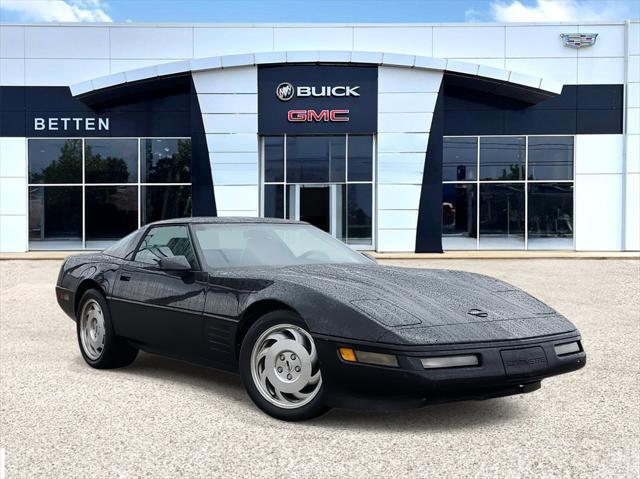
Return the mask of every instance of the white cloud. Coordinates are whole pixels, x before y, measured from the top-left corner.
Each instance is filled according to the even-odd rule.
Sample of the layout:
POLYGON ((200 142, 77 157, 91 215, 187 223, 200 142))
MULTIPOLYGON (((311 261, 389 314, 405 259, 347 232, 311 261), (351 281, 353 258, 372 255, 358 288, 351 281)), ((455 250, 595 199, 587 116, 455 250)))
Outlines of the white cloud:
POLYGON ((518 0, 514 0, 509 3, 498 1, 491 3, 490 8, 492 19, 499 22, 538 22, 561 21, 598 21, 623 20, 633 17, 632 7, 633 2, 629 3, 622 1, 588 1, 566 0, 537 0, 535 4, 530 6, 525 5, 518 0))
POLYGON ((108 6, 103 0, 2 0, 0 3, 0 9, 18 14, 22 21, 49 22, 111 22, 112 18, 105 12, 108 6))

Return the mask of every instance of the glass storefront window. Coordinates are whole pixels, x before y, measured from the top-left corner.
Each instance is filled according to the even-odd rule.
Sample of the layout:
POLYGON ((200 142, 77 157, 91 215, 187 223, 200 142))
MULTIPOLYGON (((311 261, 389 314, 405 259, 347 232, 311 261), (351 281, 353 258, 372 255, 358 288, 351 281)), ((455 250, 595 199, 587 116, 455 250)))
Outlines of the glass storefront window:
POLYGON ((373 139, 371 135, 362 136, 356 135, 350 135, 348 139, 348 181, 372 181, 373 157, 373 139))
POLYGON ((178 139, 155 139, 142 139, 141 144, 141 182, 146 183, 191 183, 191 144, 190 140, 178 139))
POLYGON ((34 245, 34 249, 38 249, 47 242, 55 242, 59 249, 76 249, 82 247, 82 186, 29 186, 29 239, 34 245))
POLYGON ((530 137, 528 145, 528 174, 527 176, 529 180, 573 180, 573 160, 574 154, 573 137, 550 136, 548 137, 530 137))
POLYGON ((456 181, 473 180, 477 179, 477 138, 461 138, 456 137, 452 138, 444 138, 443 143, 443 181, 456 181))
POLYGON ((141 225, 170 218, 190 217, 192 208, 191 199, 191 186, 183 185, 168 186, 146 185, 141 187, 141 225))
POLYGON ((312 183, 345 182, 345 174, 346 136, 287 136, 286 140, 287 156, 286 166, 288 183, 312 183))
POLYGON ((269 218, 284 218, 284 185, 265 185, 264 190, 264 217, 269 218))
POLYGON ((271 137, 264 137, 264 168, 265 182, 280 182, 284 181, 284 136, 277 136, 271 137))
POLYGON ((85 192, 85 215, 86 241, 100 241, 120 239, 138 228, 138 197, 137 186, 87 186, 85 192))
POLYGON ((373 246, 374 240, 374 189, 373 185, 374 169, 374 135, 360 135, 268 136, 261 138, 262 164, 262 216, 306 221, 357 248, 367 248, 373 246))
POLYGON ((528 185, 528 243, 529 249, 573 249, 573 183, 533 183, 528 185))
POLYGON ((89 183, 138 183, 138 152, 137 154, 138 142, 136 139, 87 139, 85 142, 85 181, 89 183))
POLYGON ((524 180, 525 156, 525 137, 480 137, 480 155, 479 159, 480 167, 480 180, 524 180))
POLYGON ((144 224, 160 220, 191 215, 191 139, 167 138, 115 138, 81 139, 28 139, 29 190, 29 231, 30 249, 102 249, 144 224))
POLYGON ((519 136, 477 137, 445 137, 443 144, 443 187, 442 242, 444 250, 503 249, 573 249, 573 210, 574 138, 570 136, 519 136), (466 169, 461 169, 460 151, 464 151, 470 165, 474 156, 478 157, 480 172, 477 178, 466 177, 466 169), (461 145, 469 146, 468 152, 461 145))
POLYGON ((28 143, 28 154, 29 184, 55 184, 82 183, 82 140, 76 139, 31 139, 28 143))
POLYGON ((443 248, 450 250, 457 250, 476 249, 477 186, 474 184, 445 184, 443 187, 443 202, 442 213, 443 235, 443 248))
POLYGON ((372 184, 347 184, 347 244, 370 244, 372 241, 372 184))
POLYGON ((502 250, 509 249, 523 249, 525 236, 525 201, 523 184, 481 184, 479 198, 479 243, 480 249, 502 250))

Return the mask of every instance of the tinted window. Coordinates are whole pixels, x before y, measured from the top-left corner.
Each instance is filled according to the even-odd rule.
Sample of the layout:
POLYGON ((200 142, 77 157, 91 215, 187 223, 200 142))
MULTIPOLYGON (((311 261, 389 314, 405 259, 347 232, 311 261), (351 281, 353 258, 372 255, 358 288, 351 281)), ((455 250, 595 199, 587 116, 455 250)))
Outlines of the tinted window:
POLYGON ((480 180, 524 180, 525 153, 525 137, 511 137, 499 138, 489 137, 480 139, 480 180))
POLYGON ((443 181, 474 180, 477 178, 477 138, 443 138, 443 181))
POLYGON ((28 156, 29 178, 30 183, 82 183, 82 141, 77 139, 61 140, 51 139, 53 140, 29 140, 28 145, 28 156))
POLYGON ((281 136, 273 137, 264 137, 265 182, 280 182, 284 181, 284 137, 281 136))
POLYGON ((280 218, 284 217, 284 185, 265 185, 264 190, 264 217, 280 218))
POLYGON ((116 257, 126 259, 131 259, 131 256, 137 246, 140 236, 142 230, 136 230, 114 244, 108 248, 104 249, 104 253, 116 257))
POLYGON ((346 136, 307 136, 303 137, 289 136, 287 140, 287 183, 345 182, 345 168, 346 136))
POLYGON ((552 238, 560 238, 569 239, 565 246, 571 249, 574 228, 573 221, 573 183, 538 183, 529 185, 528 212, 529 248, 534 249, 542 249, 546 246, 563 246, 554 241, 547 241, 552 238))
POLYGON ((509 249, 522 249, 524 245, 524 219, 525 215, 524 194, 524 184, 480 184, 480 248, 485 249, 494 249, 498 250, 509 249))
POLYGON ((528 178, 532 180, 573 180, 573 137, 529 137, 528 150, 528 178))
POLYGON ((354 244, 371 243, 372 239, 372 184, 349 184, 347 187, 347 243, 354 244))
POLYGON ((85 142, 85 181, 88 183, 125 183, 138 181, 138 141, 134 139, 87 139, 85 142))
POLYGON ((185 256, 193 268, 196 268, 195 254, 192 246, 187 227, 182 225, 178 226, 164 226, 154 227, 149 230, 141 244, 138 251, 135 256, 135 261, 156 265, 159 263, 160 259, 175 256, 185 256))
POLYGON ((476 184, 444 184, 443 189, 442 222, 443 228, 443 243, 447 249, 476 249, 476 219, 477 207, 476 184))
POLYGON ((191 182, 191 144, 189 139, 143 139, 141 142, 141 182, 158 183, 156 182, 172 183, 191 182))
POLYGON ((141 186, 141 203, 142 213, 141 218, 142 224, 146 224, 157 221, 168 219, 186 217, 190 217, 192 206, 191 186, 141 186))
POLYGON ((82 237, 82 187, 78 186, 65 187, 47 186, 29 187, 29 239, 33 241, 42 240, 68 240, 81 241, 82 237))
POLYGON ((372 181, 373 149, 373 140, 372 136, 364 136, 350 135, 348 139, 348 181, 372 181))
POLYGON ((85 191, 85 215, 86 241, 94 241, 116 239, 123 237, 138 228, 138 190, 136 186, 86 186, 85 191))

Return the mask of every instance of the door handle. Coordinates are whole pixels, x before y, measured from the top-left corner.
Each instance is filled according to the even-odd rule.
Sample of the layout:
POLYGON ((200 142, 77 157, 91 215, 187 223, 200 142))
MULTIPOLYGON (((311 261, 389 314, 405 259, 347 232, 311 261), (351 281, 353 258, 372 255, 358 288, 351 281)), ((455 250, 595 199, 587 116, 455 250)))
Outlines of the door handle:
POLYGON ((130 281, 131 277, 130 275, 121 275, 120 278, 121 281, 128 281, 126 282, 130 281))

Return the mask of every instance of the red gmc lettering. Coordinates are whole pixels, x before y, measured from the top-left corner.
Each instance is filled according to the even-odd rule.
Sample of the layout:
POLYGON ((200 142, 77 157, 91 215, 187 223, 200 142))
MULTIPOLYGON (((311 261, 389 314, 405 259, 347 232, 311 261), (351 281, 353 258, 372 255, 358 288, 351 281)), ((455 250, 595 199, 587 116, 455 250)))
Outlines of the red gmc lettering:
POLYGON ((288 110, 287 117, 289 122, 345 122, 349 121, 349 109, 338 109, 336 110, 323 110, 319 111, 311 110, 288 110))

